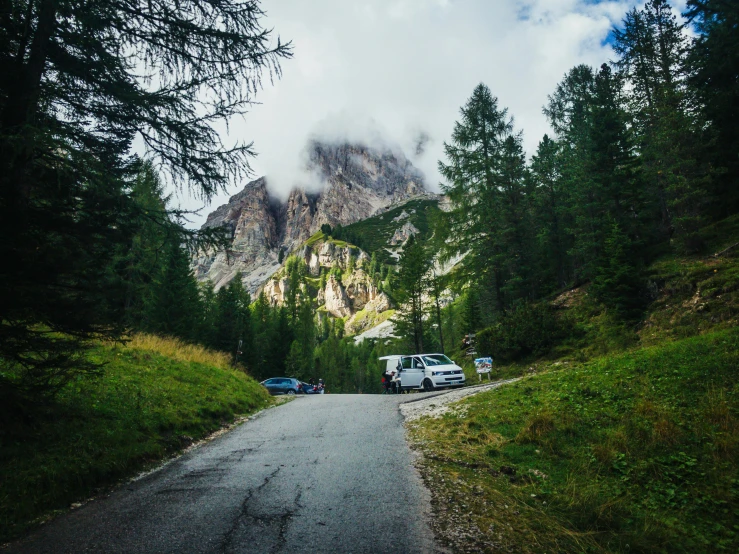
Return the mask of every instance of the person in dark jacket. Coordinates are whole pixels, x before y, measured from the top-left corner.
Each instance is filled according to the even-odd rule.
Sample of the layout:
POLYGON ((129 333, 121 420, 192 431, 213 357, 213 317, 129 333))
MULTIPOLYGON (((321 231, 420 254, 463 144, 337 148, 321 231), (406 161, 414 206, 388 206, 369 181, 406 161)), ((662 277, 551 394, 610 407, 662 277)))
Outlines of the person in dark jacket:
POLYGON ((382 384, 384 391, 384 393, 388 393, 390 389, 391 385, 392 376, 385 370, 383 374, 382 375, 382 384))

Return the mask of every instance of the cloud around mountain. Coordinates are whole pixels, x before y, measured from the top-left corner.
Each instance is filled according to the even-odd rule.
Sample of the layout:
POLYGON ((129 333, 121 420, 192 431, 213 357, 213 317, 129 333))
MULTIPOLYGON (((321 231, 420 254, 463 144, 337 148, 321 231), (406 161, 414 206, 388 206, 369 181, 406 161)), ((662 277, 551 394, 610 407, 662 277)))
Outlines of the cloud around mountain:
MULTIPOLYGON (((460 108, 479 82, 485 82, 515 118, 517 128, 524 130, 524 144, 530 156, 543 134, 550 130, 540 109, 566 71, 580 62, 596 66, 613 57, 607 39, 610 30, 636 2, 629 0, 600 1, 582 0, 358 0, 350 2, 333 0, 271 0, 262 4, 267 13, 266 22, 284 40, 293 40, 295 57, 283 64, 283 77, 259 93, 258 102, 244 120, 232 121, 226 140, 254 141, 259 157, 252 162, 256 175, 269 175, 273 194, 284 197, 295 184, 304 181, 310 189, 321 185, 304 172, 305 148, 308 138, 357 142, 385 141, 400 148, 424 172, 430 190, 438 190, 437 162, 443 155, 442 145, 450 136, 460 108)), ((211 202, 216 206, 244 185, 235 182, 228 191, 211 202)), ((197 206, 197 201, 180 198, 185 206, 197 206)))

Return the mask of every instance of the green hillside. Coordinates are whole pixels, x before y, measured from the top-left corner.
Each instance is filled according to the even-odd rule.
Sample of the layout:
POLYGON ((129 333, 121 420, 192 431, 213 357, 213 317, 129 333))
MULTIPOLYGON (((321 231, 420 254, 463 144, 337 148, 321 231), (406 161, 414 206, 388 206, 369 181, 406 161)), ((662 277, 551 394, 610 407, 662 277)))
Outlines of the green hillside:
POLYGON ((398 262, 387 250, 388 248, 395 249, 391 244, 391 240, 396 230, 407 222, 411 223, 419 230, 419 234, 424 238, 429 235, 434 215, 440 212, 438 205, 438 199, 416 199, 396 207, 386 212, 334 230, 334 238, 341 238, 359 247, 370 255, 375 254, 379 262, 393 265, 398 262), (404 212, 408 214, 407 218, 395 221, 404 212))
POLYGON ((243 372, 230 367, 229 356, 173 340, 138 334, 127 346, 100 345, 88 354, 95 361, 106 365, 104 373, 99 379, 74 381, 60 393, 57 402, 38 415, 34 421, 4 428, 0 436, 0 543, 21 533, 29 526, 68 508, 70 503, 84 500, 109 485, 157 462, 232 421, 236 416, 250 413, 269 404, 270 398, 265 389, 243 372))
POLYGON ((738 526, 739 470, 735 464, 739 451, 739 330, 734 328, 579 364, 552 366, 547 372, 477 396, 464 403, 464 410, 413 426, 411 435, 427 454, 426 473, 436 499, 436 511, 453 514, 456 509, 470 517, 453 516, 443 523, 442 533, 459 551, 490 550, 493 543, 506 552, 736 552, 739 545, 738 526), (464 539, 454 539, 460 535, 460 527, 471 534, 464 539))

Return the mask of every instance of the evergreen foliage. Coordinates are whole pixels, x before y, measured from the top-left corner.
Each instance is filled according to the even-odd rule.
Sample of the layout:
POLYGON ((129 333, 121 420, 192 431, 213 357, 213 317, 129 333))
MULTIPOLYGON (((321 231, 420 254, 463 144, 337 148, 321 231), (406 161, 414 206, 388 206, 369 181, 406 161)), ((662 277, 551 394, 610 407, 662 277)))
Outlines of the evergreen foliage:
POLYGON ((698 33, 693 40, 667 0, 651 0, 630 10, 612 36, 617 59, 596 69, 581 64, 568 72, 549 97, 544 111, 554 135, 545 135, 528 164, 512 119, 485 85, 478 85, 463 108, 439 166, 453 209, 441 215, 434 242, 445 258, 467 253, 453 274, 455 290, 463 291, 456 318, 466 333, 487 329, 483 334, 503 342, 487 351, 506 351, 508 358, 542 353, 542 348, 526 345, 525 333, 516 336, 519 314, 527 314, 542 323, 548 319, 528 312, 565 289, 588 284, 598 305, 623 326, 633 325, 641 315, 649 296, 641 269, 666 249, 695 254, 705 249, 699 230, 712 217, 719 217, 736 208, 735 182, 738 156, 736 114, 739 11, 733 3, 720 0, 689 0, 687 15, 698 33))
POLYGON ((397 332, 402 336, 408 337, 411 346, 415 353, 424 353, 424 327, 425 309, 423 296, 426 291, 426 277, 430 267, 430 260, 423 244, 411 236, 405 244, 400 263, 400 269, 398 275, 398 286, 395 298, 403 308, 395 320, 397 332))
POLYGON ((688 77, 688 93, 694 97, 703 121, 707 124, 700 134, 702 142, 711 146, 702 152, 702 159, 721 170, 714 177, 713 193, 715 202, 714 212, 719 218, 734 213, 739 207, 739 190, 736 185, 739 175, 739 4, 732 0, 688 0, 686 15, 695 26, 697 33, 687 57, 688 77))
POLYGON ((186 340, 196 340, 199 328, 198 321, 200 314, 200 302, 199 289, 190 269, 188 255, 178 243, 169 243, 165 252, 163 261, 146 292, 144 303, 144 316, 141 323, 143 330, 186 340))
MULTIPOLYGON (((114 0, 81 3, 64 0, 7 0, 0 11, 0 254, 7 261, 0 272, 0 393, 6 404, 36 402, 78 373, 94 372, 96 367, 79 354, 92 338, 119 339, 126 326, 122 308, 143 282, 139 269, 130 268, 122 279, 111 279, 111 265, 141 234, 142 221, 156 221, 169 227, 170 215, 138 203, 140 161, 130 152, 134 138, 141 140, 154 164, 173 182, 207 199, 222 188, 229 178, 249 171, 250 144, 223 145, 216 127, 249 107, 264 75, 279 76, 279 61, 291 54, 290 46, 274 40, 264 27, 258 0, 186 0, 174 6, 167 1, 125 2, 114 0)), ((182 257, 170 246, 164 249, 174 271, 182 257)), ((180 238, 170 240, 179 246, 198 237, 179 228, 180 238)), ((158 318, 156 327, 167 326, 158 318)))
POLYGON ((598 273, 593 281, 591 289, 595 295, 606 307, 611 308, 619 319, 627 320, 635 320, 639 317, 644 306, 643 282, 639 270, 634 264, 634 260, 639 258, 633 254, 633 244, 625 233, 621 229, 618 223, 614 221, 611 225, 610 231, 605 241, 603 259, 599 266, 598 273))
POLYGON ((568 324, 556 316, 551 308, 542 304, 519 304, 505 313, 496 324, 476 334, 476 347, 478 351, 501 362, 506 362, 530 356, 540 356, 548 353, 557 342, 568 335, 570 331, 568 324))

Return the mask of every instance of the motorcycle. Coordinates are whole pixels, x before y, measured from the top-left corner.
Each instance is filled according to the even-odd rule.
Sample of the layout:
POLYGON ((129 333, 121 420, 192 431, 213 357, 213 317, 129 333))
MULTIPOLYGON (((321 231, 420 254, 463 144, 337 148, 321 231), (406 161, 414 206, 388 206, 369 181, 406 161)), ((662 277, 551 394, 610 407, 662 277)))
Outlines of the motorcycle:
POLYGON ((324 394, 325 392, 325 387, 323 383, 319 383, 319 384, 311 386, 310 385, 306 386, 304 386, 304 390, 305 394, 324 394))

